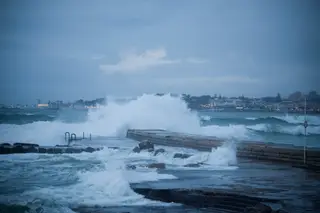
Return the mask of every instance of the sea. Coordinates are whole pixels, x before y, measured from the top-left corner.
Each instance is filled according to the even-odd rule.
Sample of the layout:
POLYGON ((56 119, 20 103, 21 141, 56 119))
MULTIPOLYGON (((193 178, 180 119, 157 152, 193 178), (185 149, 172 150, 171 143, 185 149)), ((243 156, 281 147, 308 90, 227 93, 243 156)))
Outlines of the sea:
MULTIPOLYGON (((230 144, 242 143, 241 140, 290 144, 298 146, 320 147, 320 117, 316 115, 291 114, 278 112, 257 112, 245 111, 241 112, 213 111, 193 111, 188 108, 186 103, 178 97, 165 96, 144 95, 136 99, 120 103, 113 101, 96 109, 83 110, 67 109, 0 109, 0 143, 30 142, 45 146, 66 144, 63 133, 68 132, 87 137, 91 134, 92 140, 76 142, 85 145, 94 145, 106 147, 102 150, 92 153, 70 154, 22 154, 0 155, 0 212, 34 212, 38 213, 73 212, 179 212, 209 212, 207 210, 175 203, 167 203, 147 199, 133 191, 132 187, 167 188, 205 188, 227 190, 251 196, 279 199, 279 203, 272 208, 281 208, 293 213, 308 212, 320 212, 320 180, 319 175, 288 166, 237 159, 235 147, 226 145, 208 152, 202 152, 184 148, 162 147, 166 151, 156 156, 147 152, 133 153, 132 149, 137 145, 136 141, 126 138, 126 131, 131 128, 142 129, 162 129, 184 133, 218 137, 230 144), (147 168, 141 165, 151 163, 166 163, 166 168, 161 170, 147 168), (186 159, 172 158, 175 153, 187 153, 193 156, 186 159), (196 168, 186 168, 185 164, 205 162, 203 166, 196 168), (305 118, 309 124, 306 133, 303 125, 305 118), (135 170, 128 169, 128 164, 137 166, 135 170), (120 149, 109 149, 110 145, 120 149)), ((225 212, 220 209, 210 210, 210 212, 225 212)))

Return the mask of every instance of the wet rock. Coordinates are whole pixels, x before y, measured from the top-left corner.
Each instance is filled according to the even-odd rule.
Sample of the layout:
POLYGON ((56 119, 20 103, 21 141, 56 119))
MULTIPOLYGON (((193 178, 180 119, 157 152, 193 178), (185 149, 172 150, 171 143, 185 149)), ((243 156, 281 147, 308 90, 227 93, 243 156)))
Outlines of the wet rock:
POLYGON ((278 210, 272 212, 275 213, 290 213, 282 209, 278 209, 278 210))
POLYGON ((136 188, 134 184, 130 184, 133 191, 144 196, 144 197, 148 199, 171 203, 173 202, 191 206, 198 208, 206 208, 221 209, 228 210, 232 212, 244 212, 247 206, 251 206, 256 207, 257 210, 263 210, 258 213, 265 213, 264 206, 260 206, 259 203, 263 200, 266 202, 278 202, 278 200, 246 196, 229 192, 224 192, 220 190, 216 191, 211 190, 183 189, 163 189, 143 188, 137 187, 136 188))
POLYGON ((201 166, 203 164, 201 163, 192 163, 184 165, 184 167, 190 167, 197 168, 201 166))
POLYGON ((39 148, 39 153, 47 153, 47 149, 42 147, 39 148))
POLYGON ((66 145, 57 145, 54 147, 57 147, 66 148, 70 146, 66 145))
POLYGON ((120 148, 118 147, 108 147, 108 149, 112 149, 117 150, 120 148))
POLYGON ((55 154, 62 154, 63 153, 63 149, 57 148, 55 148, 54 151, 55 154))
POLYGON ((151 150, 154 151, 154 144, 147 140, 144 141, 139 143, 138 145, 141 151, 142 150, 149 150, 147 151, 151 150))
POLYGON ((38 144, 26 143, 14 143, 13 146, 22 146, 23 148, 32 147, 39 147, 39 145, 38 144))
POLYGON ((141 151, 139 147, 134 147, 134 149, 132 151, 136 153, 140 153, 140 151, 141 151))
POLYGON ((175 153, 173 157, 174 158, 178 158, 185 159, 190 157, 192 155, 180 153, 175 153))
POLYGON ((84 151, 87 152, 92 153, 97 150, 95 150, 95 149, 91 147, 87 147, 84 151))
POLYGON ((71 153, 69 154, 74 153, 80 153, 83 151, 81 149, 75 148, 67 148, 65 151, 65 153, 71 153))
POLYGON ((155 156, 159 154, 160 153, 164 153, 165 151, 165 150, 161 148, 156 150, 155 149, 154 156, 155 156))
POLYGON ((161 169, 165 169, 165 164, 163 163, 153 163, 146 166, 149 168, 154 168, 161 169))
POLYGON ((245 208, 244 213, 272 213, 273 211, 271 207, 261 203, 258 203, 258 204, 252 207, 249 207, 245 208))
POLYGON ((136 168, 136 166, 134 165, 127 165, 126 168, 128 169, 135 170, 136 168))
POLYGON ((11 153, 12 145, 8 143, 4 143, 0 145, 0 154, 10 154, 11 153))
POLYGON ((26 153, 25 150, 22 146, 14 146, 11 151, 11 153, 26 153))
POLYGON ((12 205, 0 204, 0 212, 3 213, 21 212, 29 212, 30 210, 30 208, 26 206, 18 205, 12 205))
POLYGON ((13 147, 11 151, 11 153, 38 153, 38 149, 39 145, 38 144, 24 143, 14 143, 13 147))
POLYGON ((154 152, 154 148, 150 148, 146 151, 150 152, 154 152))

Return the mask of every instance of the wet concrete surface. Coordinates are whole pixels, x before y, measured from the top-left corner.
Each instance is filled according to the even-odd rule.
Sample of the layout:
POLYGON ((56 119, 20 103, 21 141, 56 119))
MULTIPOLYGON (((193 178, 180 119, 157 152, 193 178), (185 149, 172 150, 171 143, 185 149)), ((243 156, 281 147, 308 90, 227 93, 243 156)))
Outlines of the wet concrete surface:
POLYGON ((175 175, 179 179, 153 182, 148 182, 135 184, 134 187, 139 188, 166 189, 176 189, 180 188, 187 189, 200 189, 213 190, 223 192, 236 193, 240 195, 273 199, 280 201, 270 205, 276 210, 281 208, 289 212, 295 213, 306 212, 320 212, 320 181, 319 174, 306 171, 301 169, 283 165, 266 164, 258 163, 247 160, 243 160, 238 163, 238 168, 234 170, 218 170, 214 171, 202 170, 161 170, 160 173, 167 173, 175 175))

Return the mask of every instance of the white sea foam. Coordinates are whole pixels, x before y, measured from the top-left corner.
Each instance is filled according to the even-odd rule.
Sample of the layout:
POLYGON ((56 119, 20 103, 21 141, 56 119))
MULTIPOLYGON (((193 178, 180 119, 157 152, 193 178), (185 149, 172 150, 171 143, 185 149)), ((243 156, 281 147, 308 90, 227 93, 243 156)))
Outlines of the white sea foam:
MULTIPOLYGON (((29 189, 17 196, 11 196, 1 195, 0 200, 6 200, 15 203, 22 203, 31 202, 36 199, 41 199, 44 203, 53 201, 58 204, 75 206, 79 205, 90 206, 145 205, 168 205, 163 203, 148 200, 133 191, 130 186, 131 183, 138 183, 146 181, 156 181, 164 179, 176 179, 175 176, 168 174, 159 174, 155 169, 147 169, 127 170, 126 165, 130 161, 130 150, 119 150, 105 149, 99 152, 91 153, 52 155, 41 155, 27 154, 22 158, 15 156, 11 159, 11 163, 20 163, 23 158, 24 163, 31 162, 34 164, 43 163, 39 161, 45 157, 48 162, 55 161, 57 166, 55 167, 56 175, 66 178, 65 176, 75 176, 77 180, 75 183, 61 186, 53 184, 46 187, 36 188, 29 189), (65 164, 73 160, 72 159, 80 161, 85 164, 92 164, 91 169, 81 169, 77 171, 65 164), (69 170, 69 174, 65 173, 69 170)), ((37 172, 37 180, 32 180, 35 185, 37 181, 42 182, 44 177, 38 170, 33 170, 30 166, 28 173, 25 174, 24 181, 28 181, 28 178, 35 178, 29 174, 37 172)), ((16 164, 16 169, 9 174, 0 177, 6 181, 11 181, 9 177, 13 177, 18 174, 23 175, 25 171, 16 164)))
POLYGON ((186 103, 179 98, 168 95, 163 96, 145 95, 133 100, 123 103, 109 102, 108 105, 97 110, 90 110, 88 116, 88 121, 81 123, 64 123, 59 121, 49 122, 38 122, 22 125, 0 124, 0 141, 32 141, 42 145, 53 145, 63 141, 63 134, 67 131, 76 133, 78 135, 82 135, 82 132, 91 133, 92 135, 109 136, 125 136, 127 128, 141 128, 143 129, 158 128, 194 134, 210 135, 225 138, 248 138, 248 132, 244 126, 239 125, 221 126, 215 125, 202 127, 199 117, 196 112, 191 112, 187 107, 186 103))
MULTIPOLYGON (((305 130, 303 126, 283 126, 279 125, 263 124, 255 124, 257 125, 253 125, 246 127, 251 130, 264 132, 275 133, 280 133, 292 135, 303 135, 305 134, 305 130)), ((320 135, 320 126, 309 126, 306 131, 307 135, 320 135)))

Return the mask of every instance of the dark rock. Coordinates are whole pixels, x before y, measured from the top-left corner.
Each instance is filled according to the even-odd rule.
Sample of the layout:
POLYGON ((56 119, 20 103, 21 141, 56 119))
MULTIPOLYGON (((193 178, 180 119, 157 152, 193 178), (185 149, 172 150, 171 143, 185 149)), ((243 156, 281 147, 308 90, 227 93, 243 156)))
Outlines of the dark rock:
POLYGON ((47 153, 47 149, 42 147, 39 148, 39 153, 47 153))
POLYGON ((65 151, 65 153, 70 153, 68 154, 76 153, 80 153, 83 151, 81 149, 77 148, 67 148, 65 151))
POLYGON ((97 151, 95 149, 91 147, 87 147, 85 150, 85 152, 94 153, 92 152, 97 151))
POLYGON ((136 166, 134 165, 127 165, 126 168, 128 169, 132 169, 132 170, 136 169, 136 166))
POLYGON ((46 153, 50 154, 54 154, 55 152, 54 153, 54 148, 48 148, 46 151, 46 153))
POLYGON ((57 147, 66 148, 70 146, 66 145, 55 145, 55 147, 57 147))
POLYGON ((63 149, 59 148, 54 148, 53 150, 55 154, 62 154, 63 153, 63 149))
POLYGON ((192 164, 187 164, 183 166, 186 167, 191 167, 196 168, 201 166, 203 164, 201 163, 190 163, 192 164))
POLYGON ((156 150, 155 149, 154 156, 155 156, 159 154, 160 153, 164 153, 165 151, 165 150, 161 148, 156 150))
POLYGON ((139 146, 140 150, 149 150, 153 149, 154 151, 154 144, 147 140, 146 140, 142 142, 140 142, 138 146, 139 146))
POLYGON ((24 148, 21 146, 14 146, 12 149, 11 153, 26 153, 24 148))
POLYGON ((10 154, 12 150, 12 145, 8 143, 4 143, 0 145, 0 154, 10 154))
POLYGON ((0 212, 3 213, 21 212, 29 212, 30 210, 30 208, 26 206, 18 205, 14 205, 0 204, 0 212))
POLYGON ((13 146, 17 146, 30 147, 39 147, 39 145, 38 144, 26 143, 14 143, 13 146))
MULTIPOLYGON (((256 209, 264 210, 263 207, 258 205, 263 199, 269 202, 278 202, 278 200, 267 199, 263 198, 252 197, 228 192, 207 190, 187 189, 162 189, 144 188, 136 187, 131 183, 131 187, 135 192, 144 196, 148 199, 171 203, 180 203, 185 205, 192 206, 198 208, 208 208, 221 209, 228 210, 232 212, 244 212, 244 209, 248 206, 253 206, 258 208, 256 209)), ((261 213, 266 211, 262 211, 258 213, 261 213)))
POLYGON ((244 213, 272 213, 273 211, 271 207, 261 203, 257 203, 259 204, 254 205, 256 206, 250 207, 245 208, 244 213))
POLYGON ((134 147, 134 149, 132 151, 136 153, 140 153, 140 151, 141 151, 139 147, 134 147))
POLYGON ((290 213, 282 209, 278 209, 278 210, 272 212, 275 213, 290 213))
POLYGON ((108 147, 108 149, 113 149, 118 150, 120 148, 118 147, 108 147))
POLYGON ((151 163, 153 164, 148 164, 147 167, 150 168, 165 169, 165 164, 163 163, 151 163))
POLYGON ((185 159, 190 157, 192 155, 180 153, 175 153, 173 157, 174 158, 178 158, 185 159))

